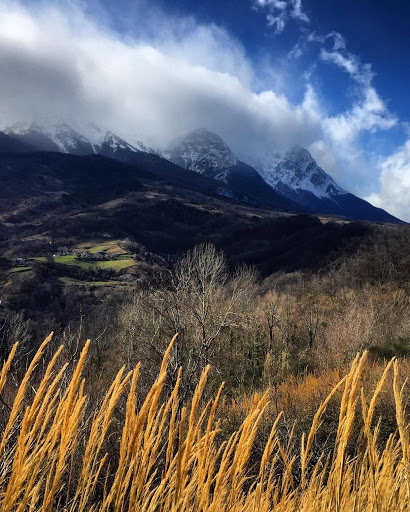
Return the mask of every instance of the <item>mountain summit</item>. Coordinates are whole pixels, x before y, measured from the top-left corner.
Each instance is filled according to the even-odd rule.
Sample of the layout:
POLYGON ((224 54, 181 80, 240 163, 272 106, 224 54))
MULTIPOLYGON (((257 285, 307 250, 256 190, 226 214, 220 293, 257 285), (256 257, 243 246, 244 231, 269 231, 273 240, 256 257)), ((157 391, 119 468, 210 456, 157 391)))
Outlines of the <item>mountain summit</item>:
POLYGON ((186 169, 191 170, 211 178, 225 181, 228 170, 238 164, 238 160, 228 146, 220 136, 206 129, 202 128, 193 131, 184 136, 173 141, 165 150, 164 157, 176 164, 186 169))
POLYGON ((231 198, 255 204, 265 205, 289 211, 301 211, 300 206, 277 192, 265 182, 255 169, 237 158, 229 147, 220 136, 206 129, 202 128, 193 131, 175 140, 165 149, 163 156, 175 164, 209 178, 222 182, 221 193, 231 198))
MULTIPOLYGON (((77 131, 69 124, 65 122, 26 122, 22 121, 14 124, 3 131, 8 135, 20 141, 31 145, 41 151, 60 152, 81 155, 96 153, 96 143, 91 142, 90 138, 77 131)), ((104 136, 101 132, 96 136, 100 138, 104 136)))
POLYGON ((308 192, 318 198, 333 199, 347 192, 337 185, 333 179, 320 167, 312 157, 308 150, 300 146, 294 146, 285 153, 283 158, 275 167, 271 168, 268 165, 261 167, 260 172, 265 181, 285 195, 289 194, 292 196, 308 192))
POLYGON ((380 222, 398 222, 395 217, 348 192, 339 186, 317 163, 306 148, 296 145, 288 150, 282 158, 277 154, 257 164, 257 169, 265 181, 279 193, 316 213, 331 214, 344 216, 350 219, 365 220, 380 222))

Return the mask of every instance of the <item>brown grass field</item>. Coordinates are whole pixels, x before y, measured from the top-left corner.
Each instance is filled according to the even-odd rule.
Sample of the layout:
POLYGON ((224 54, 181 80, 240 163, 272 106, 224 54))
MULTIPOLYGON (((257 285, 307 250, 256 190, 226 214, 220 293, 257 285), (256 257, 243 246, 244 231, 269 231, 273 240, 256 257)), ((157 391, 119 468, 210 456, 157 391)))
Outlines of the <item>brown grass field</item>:
MULTIPOLYGON (((226 440, 222 440, 216 414, 223 388, 212 401, 205 403, 202 398, 209 368, 204 370, 192 400, 184 407, 178 407, 178 384, 168 395, 164 391, 172 342, 166 352, 158 378, 143 400, 137 400, 139 366, 127 374, 121 369, 91 418, 87 412, 87 399, 82 375, 90 342, 86 343, 74 371, 68 372, 68 365, 59 363, 62 347, 57 351, 34 389, 33 379, 51 337, 43 343, 27 369, 3 421, 0 442, 0 511, 66 511, 211 512, 376 511, 404 511, 410 509, 410 458, 408 432, 405 422, 404 387, 400 384, 398 363, 394 360, 387 364, 371 396, 366 396, 361 383, 367 354, 356 357, 349 372, 335 387, 316 412, 310 430, 305 433, 297 451, 284 445, 277 433, 280 416, 272 421, 273 427, 257 465, 250 463, 253 445, 260 425, 268 408, 268 393, 253 396, 245 419, 239 429, 226 440), (339 419, 333 451, 318 457, 312 457, 312 448, 329 403, 337 397, 339 401, 339 419), (386 385, 390 387, 396 413, 397 430, 386 441, 379 439, 380 423, 375 415, 378 400, 386 385), (354 453, 347 449, 353 442, 354 424, 358 417, 361 428, 354 453), (122 423, 117 422, 116 417, 123 417, 122 423)), ((5 391, 6 379, 18 346, 14 346, 0 374, 0 392, 5 391)))

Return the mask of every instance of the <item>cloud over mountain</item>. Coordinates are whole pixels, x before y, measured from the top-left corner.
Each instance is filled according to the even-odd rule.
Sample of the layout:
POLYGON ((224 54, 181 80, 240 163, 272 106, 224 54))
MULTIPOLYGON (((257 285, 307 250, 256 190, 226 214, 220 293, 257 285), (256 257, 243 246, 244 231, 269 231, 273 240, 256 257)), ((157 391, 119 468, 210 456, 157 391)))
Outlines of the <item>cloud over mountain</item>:
MULTIPOLYGON (((272 149, 285 150, 294 143, 308 147, 321 166, 344 186, 359 194, 374 192, 360 187, 364 176, 376 182, 379 168, 369 169, 358 139, 361 132, 388 129, 396 122, 369 79, 365 84, 359 84, 356 77, 372 71, 358 61, 346 62, 349 57, 340 41, 335 36, 333 47, 322 58, 343 69, 360 87, 360 93, 347 111, 335 116, 329 115, 320 96, 311 83, 307 82, 304 98, 298 103, 293 103, 284 93, 268 89, 256 92, 256 72, 243 47, 222 28, 212 24, 198 24, 193 18, 172 18, 151 7, 135 13, 135 24, 132 31, 120 34, 104 16, 91 15, 75 3, 45 3, 40 6, 28 8, 19 3, 0 0, 0 66, 2 73, 0 88, 0 126, 22 119, 55 116, 69 119, 79 117, 111 129, 128 140, 143 138, 150 145, 163 145, 176 136, 199 127, 205 127, 220 134, 239 157, 272 149)), ((259 0, 259 5, 274 13, 281 11, 285 20, 292 18, 307 24, 308 20, 300 1, 259 0)))

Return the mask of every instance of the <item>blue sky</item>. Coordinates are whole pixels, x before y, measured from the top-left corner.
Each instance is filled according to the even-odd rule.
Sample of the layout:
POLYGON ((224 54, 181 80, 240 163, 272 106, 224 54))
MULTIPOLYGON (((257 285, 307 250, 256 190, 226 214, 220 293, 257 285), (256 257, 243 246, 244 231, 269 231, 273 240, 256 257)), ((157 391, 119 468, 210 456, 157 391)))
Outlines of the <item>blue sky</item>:
POLYGON ((22 1, 0 0, 0 63, 3 73, 0 89, 0 124, 12 119, 43 114, 85 117, 108 127, 128 138, 137 137, 158 146, 189 130, 202 126, 218 132, 244 160, 252 163, 276 150, 283 151, 295 142, 307 147, 323 168, 345 188, 400 217, 410 221, 410 106, 408 90, 410 81, 409 32, 410 4, 397 0, 387 2, 364 0, 160 0, 62 0, 22 1))

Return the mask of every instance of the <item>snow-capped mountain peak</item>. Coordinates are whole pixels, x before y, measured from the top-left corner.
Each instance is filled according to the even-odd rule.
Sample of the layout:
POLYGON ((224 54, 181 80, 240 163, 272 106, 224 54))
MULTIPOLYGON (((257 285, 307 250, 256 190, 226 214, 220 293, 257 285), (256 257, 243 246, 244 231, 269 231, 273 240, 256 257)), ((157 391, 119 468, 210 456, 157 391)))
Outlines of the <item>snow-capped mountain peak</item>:
POLYGON ((55 118, 51 119, 46 118, 38 121, 24 121, 15 123, 4 130, 5 133, 14 137, 14 138, 27 143, 41 151, 48 151, 68 153, 81 155, 94 154, 103 154, 113 157, 114 153, 123 152, 135 153, 140 151, 150 153, 156 152, 139 140, 134 143, 128 142, 110 130, 102 129, 89 122, 69 122, 55 118))
POLYGON ((268 158, 258 165, 257 169, 268 184, 285 195, 294 197, 295 194, 306 193, 310 193, 320 199, 324 199, 337 200, 337 196, 347 193, 316 163, 308 150, 300 146, 296 145, 290 148, 284 155, 281 160, 275 152, 275 158, 268 158))
POLYGON ((33 121, 19 122, 5 129, 5 133, 30 144, 42 151, 51 151, 78 154, 90 154, 95 153, 98 142, 103 136, 102 132, 90 124, 87 131, 90 133, 93 132, 93 140, 71 124, 67 122, 54 119, 46 119, 39 121, 33 121))
POLYGON ((220 136, 204 128, 199 128, 171 142, 164 152, 164 157, 176 164, 186 169, 194 171, 212 178, 223 180, 226 170, 237 164, 238 160, 227 145, 220 136))

